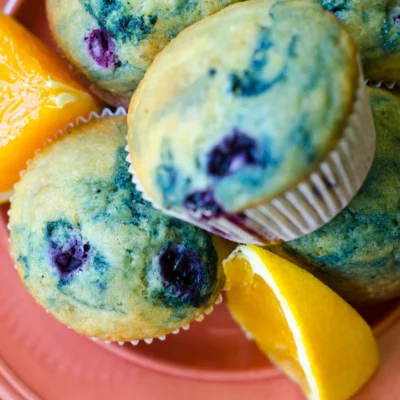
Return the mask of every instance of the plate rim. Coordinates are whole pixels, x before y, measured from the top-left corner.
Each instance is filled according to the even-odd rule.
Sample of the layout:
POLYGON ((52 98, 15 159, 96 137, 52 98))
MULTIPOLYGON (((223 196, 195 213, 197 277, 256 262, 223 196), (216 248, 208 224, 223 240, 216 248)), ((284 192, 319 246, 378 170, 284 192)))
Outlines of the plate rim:
MULTIPOLYGON (((215 382, 247 382, 263 380, 273 380, 283 375, 282 371, 272 363, 267 366, 253 369, 254 370, 224 371, 213 368, 209 369, 203 368, 197 368, 193 366, 183 366, 177 362, 162 360, 151 355, 147 355, 137 351, 129 351, 123 346, 132 346, 128 343, 122 346, 117 343, 106 343, 100 340, 93 341, 92 339, 88 338, 96 345, 113 354, 130 362, 153 371, 180 378, 200 381, 215 382)), ((377 324, 371 328, 376 339, 378 339, 390 330, 400 319, 400 296, 392 301, 394 301, 393 309, 377 324)))
POLYGON ((14 15, 15 15, 24 2, 26 0, 8 0, 3 7, 2 11, 7 15, 13 16, 14 15))

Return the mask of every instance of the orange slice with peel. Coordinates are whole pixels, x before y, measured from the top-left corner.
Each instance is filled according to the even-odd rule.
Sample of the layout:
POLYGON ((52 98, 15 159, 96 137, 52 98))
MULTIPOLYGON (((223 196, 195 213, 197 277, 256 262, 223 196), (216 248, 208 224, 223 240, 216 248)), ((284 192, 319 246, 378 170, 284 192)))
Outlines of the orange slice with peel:
POLYGON ((99 111, 99 106, 92 96, 79 84, 66 64, 54 53, 12 18, 0 13, 0 169, 0 203, 7 200, 14 184, 18 181, 20 171, 26 169, 26 163, 42 145, 70 122, 74 121, 80 116, 87 117, 91 111, 99 111))
POLYGON ((268 251, 254 246, 241 246, 223 263, 226 275, 227 303, 230 312, 243 329, 253 337, 261 350, 291 378, 299 384, 309 399, 330 400, 344 400, 356 393, 375 371, 380 361, 376 342, 370 328, 357 312, 333 291, 306 271, 268 251))

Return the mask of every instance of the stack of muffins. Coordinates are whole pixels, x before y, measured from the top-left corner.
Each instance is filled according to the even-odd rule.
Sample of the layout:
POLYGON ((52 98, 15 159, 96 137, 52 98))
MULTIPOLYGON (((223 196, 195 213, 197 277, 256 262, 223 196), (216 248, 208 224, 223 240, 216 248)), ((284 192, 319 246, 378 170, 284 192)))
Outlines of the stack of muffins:
POLYGON ((19 275, 30 293, 56 318, 79 333, 109 341, 136 343, 173 333, 211 311, 223 287, 222 261, 235 242, 262 245, 307 269, 352 303, 378 302, 400 295, 400 204, 397 198, 400 191, 400 133, 395 129, 400 122, 400 92, 365 86, 365 78, 377 83, 399 81, 400 7, 374 0, 363 3, 342 0, 307 1, 237 0, 154 2, 134 0, 114 2, 99 0, 47 0, 48 19, 58 46, 84 82, 111 106, 130 106, 126 119, 124 108, 93 115, 36 155, 15 190, 10 215, 11 244, 19 275))

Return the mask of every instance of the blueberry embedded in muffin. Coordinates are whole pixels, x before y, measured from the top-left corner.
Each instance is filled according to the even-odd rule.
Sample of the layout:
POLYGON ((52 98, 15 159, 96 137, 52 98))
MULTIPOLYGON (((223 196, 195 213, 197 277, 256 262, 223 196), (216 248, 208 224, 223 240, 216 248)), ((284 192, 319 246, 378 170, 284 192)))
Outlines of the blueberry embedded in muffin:
POLYGON ((121 66, 121 63, 118 59, 116 52, 116 47, 114 42, 106 30, 102 29, 94 29, 89 35, 85 37, 85 41, 87 44, 89 53, 93 59, 100 67, 107 68, 117 68, 121 66))
POLYGON ((257 144, 255 139, 241 132, 235 131, 230 135, 226 136, 223 140, 212 149, 208 155, 207 171, 210 176, 223 178, 236 172, 247 165, 254 165, 262 162, 260 157, 257 154, 257 144))
POLYGON ((49 239, 49 247, 52 264, 58 271, 61 277, 66 278, 84 267, 90 255, 90 244, 83 241, 80 232, 75 229, 67 221, 53 221, 48 223, 46 230, 46 234, 49 239))

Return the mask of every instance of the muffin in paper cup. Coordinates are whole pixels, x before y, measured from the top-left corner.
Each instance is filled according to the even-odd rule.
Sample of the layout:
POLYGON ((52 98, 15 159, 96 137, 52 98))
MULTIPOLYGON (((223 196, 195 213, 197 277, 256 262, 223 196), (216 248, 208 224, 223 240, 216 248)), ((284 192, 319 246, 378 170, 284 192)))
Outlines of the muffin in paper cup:
POLYGON ((305 268, 330 287, 347 301, 360 308, 369 304, 387 301, 400 295, 400 209, 399 205, 400 191, 400 163, 399 159, 400 147, 400 89, 391 90, 369 87, 368 91, 377 133, 375 158, 366 179, 358 193, 345 209, 334 219, 315 232, 293 241, 267 247, 269 250, 305 268))
POLYGON ((225 241, 189 224, 162 214, 145 201, 132 183, 126 160, 126 111, 121 108, 114 112, 107 109, 100 114, 92 113, 88 119, 82 118, 62 132, 57 140, 49 144, 33 158, 16 187, 9 214, 10 243, 17 270, 23 284, 38 303, 61 322, 80 334, 107 342, 130 343, 136 345, 141 339, 150 344, 153 338, 164 340, 167 334, 178 333, 181 328, 187 330, 192 321, 200 321, 213 310, 213 305, 222 301, 220 293, 224 284, 221 259, 226 256, 228 245, 225 241))
POLYGON ((134 181, 147 199, 165 212, 237 242, 261 245, 296 239, 321 227, 341 211, 358 191, 372 163, 375 145, 375 130, 358 55, 353 41, 341 23, 331 14, 314 5, 303 2, 276 2, 265 0, 254 0, 234 5, 188 28, 166 47, 151 66, 131 102, 128 114, 128 141, 134 181))

